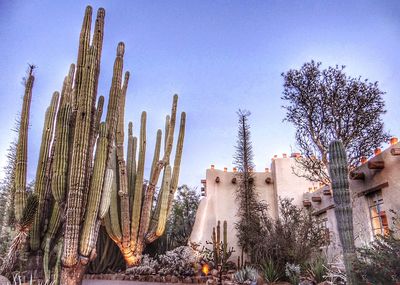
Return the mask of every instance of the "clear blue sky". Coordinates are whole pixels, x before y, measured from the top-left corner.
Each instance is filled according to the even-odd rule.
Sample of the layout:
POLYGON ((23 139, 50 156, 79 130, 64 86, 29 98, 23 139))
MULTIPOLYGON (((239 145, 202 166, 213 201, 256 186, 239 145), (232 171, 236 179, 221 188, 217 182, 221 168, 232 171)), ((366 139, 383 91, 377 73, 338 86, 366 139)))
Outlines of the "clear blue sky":
MULTIPOLYGON (((381 89, 387 92, 385 98, 388 112, 385 116, 386 129, 399 136, 400 107, 400 1, 177 1, 4 1, 0 2, 0 90, 1 94, 0 115, 0 157, 5 157, 6 150, 14 135, 11 130, 21 107, 23 88, 20 83, 29 62, 38 65, 33 95, 29 147, 29 178, 34 179, 45 109, 49 103, 52 92, 60 89, 70 63, 76 61, 79 32, 86 4, 106 8, 106 24, 99 91, 108 97, 116 45, 120 40, 126 43, 125 68, 132 73, 128 93, 126 119, 138 126, 141 110, 148 110, 148 167, 152 155, 156 130, 162 128, 174 93, 180 94, 179 109, 187 111, 187 128, 180 182, 196 186, 205 175, 205 170, 211 163, 222 169, 225 165, 231 169, 237 130, 237 108, 250 109, 256 169, 260 171, 269 166, 273 154, 290 153, 295 144, 293 127, 282 121, 285 112, 281 107, 282 78, 281 73, 291 68, 298 68, 306 61, 313 59, 323 62, 324 67, 337 64, 347 66, 347 74, 380 82, 381 89)), ((0 167, 4 165, 5 159, 0 159, 0 167)))

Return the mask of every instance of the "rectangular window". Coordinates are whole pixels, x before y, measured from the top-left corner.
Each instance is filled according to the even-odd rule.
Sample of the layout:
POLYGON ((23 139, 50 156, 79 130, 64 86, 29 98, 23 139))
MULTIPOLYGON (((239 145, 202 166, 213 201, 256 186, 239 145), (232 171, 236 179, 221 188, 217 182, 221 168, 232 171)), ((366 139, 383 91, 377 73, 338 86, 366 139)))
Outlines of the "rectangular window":
POLYGON ((324 243, 325 245, 329 245, 330 243, 330 232, 328 227, 327 224, 328 219, 327 218, 327 214, 325 211, 317 216, 318 222, 318 226, 322 232, 325 239, 324 243))
POLYGON ((382 192, 383 191, 379 190, 374 192, 367 195, 368 202, 372 229, 374 235, 385 235, 389 233, 389 229, 387 216, 385 211, 384 208, 384 204, 382 196, 382 192))

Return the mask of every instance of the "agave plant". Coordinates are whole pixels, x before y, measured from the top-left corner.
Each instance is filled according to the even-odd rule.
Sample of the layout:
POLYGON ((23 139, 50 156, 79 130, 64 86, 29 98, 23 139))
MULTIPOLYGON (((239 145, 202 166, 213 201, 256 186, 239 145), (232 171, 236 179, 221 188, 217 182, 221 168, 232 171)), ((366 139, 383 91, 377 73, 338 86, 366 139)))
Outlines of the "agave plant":
POLYGON ((233 278, 234 281, 240 284, 249 283, 254 285, 259 275, 256 268, 255 268, 251 266, 244 266, 243 268, 234 273, 233 278))

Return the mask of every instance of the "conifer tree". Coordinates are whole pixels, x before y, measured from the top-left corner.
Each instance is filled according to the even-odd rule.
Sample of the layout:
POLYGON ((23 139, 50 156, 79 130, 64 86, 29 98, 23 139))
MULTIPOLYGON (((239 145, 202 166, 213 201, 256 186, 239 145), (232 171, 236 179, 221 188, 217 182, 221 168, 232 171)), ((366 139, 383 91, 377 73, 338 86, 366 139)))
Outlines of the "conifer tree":
POLYGON ((266 208, 267 207, 258 201, 258 196, 255 190, 254 172, 253 153, 249 120, 250 112, 246 110, 240 110, 237 112, 238 118, 238 132, 236 150, 234 157, 234 164, 238 170, 236 177, 238 182, 237 185, 236 197, 239 207, 237 215, 239 219, 235 226, 237 231, 237 236, 239 241, 239 245, 245 253, 249 256, 252 263, 256 262, 254 251, 258 241, 257 234, 261 229, 261 215, 266 208))

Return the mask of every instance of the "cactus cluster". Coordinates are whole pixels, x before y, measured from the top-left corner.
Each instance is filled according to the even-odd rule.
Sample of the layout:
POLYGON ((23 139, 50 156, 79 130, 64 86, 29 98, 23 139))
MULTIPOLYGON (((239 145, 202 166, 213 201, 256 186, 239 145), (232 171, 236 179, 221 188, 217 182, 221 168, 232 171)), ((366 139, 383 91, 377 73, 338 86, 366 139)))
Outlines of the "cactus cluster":
MULTIPOLYGON (((185 128, 186 114, 182 113, 173 169, 170 165, 170 159, 173 143, 173 137, 175 126, 178 96, 174 95, 171 114, 167 119, 167 124, 164 145, 164 154, 160 160, 162 131, 158 129, 149 182, 144 182, 144 165, 146 153, 146 112, 142 113, 141 119, 140 136, 138 140, 132 136, 132 123, 129 124, 127 162, 124 158, 123 136, 124 122, 120 117, 117 125, 116 150, 112 155, 110 166, 116 174, 111 184, 111 202, 110 211, 104 215, 104 222, 108 234, 119 247, 128 267, 136 265, 140 262, 146 243, 151 243, 164 233, 166 221, 173 202, 173 196, 177 188, 185 128), (152 208, 156 186, 163 169, 163 175, 160 192, 154 211, 152 208), (136 160, 136 152, 139 148, 137 163, 136 160)), ((121 101, 125 101, 125 96, 121 96, 121 101)))
POLYGON ((348 164, 345 150, 341 141, 332 141, 329 146, 329 172, 335 207, 335 214, 337 222, 338 230, 343 252, 344 261, 346 269, 347 279, 348 284, 358 284, 357 278, 353 269, 353 264, 356 259, 356 254, 354 242, 353 225, 353 219, 352 208, 349 190, 348 171, 348 164))
MULTIPOLYGON (((129 123, 127 163, 124 158, 124 116, 125 102, 129 79, 129 71, 123 77, 124 43, 118 43, 105 121, 101 123, 104 101, 104 96, 97 96, 104 27, 105 10, 100 8, 97 13, 93 35, 91 38, 92 8, 87 6, 80 35, 77 63, 71 65, 60 92, 54 92, 50 105, 46 112, 35 182, 35 192, 38 199, 38 209, 33 215, 29 246, 31 255, 40 256, 43 251, 43 266, 46 282, 51 281, 53 275, 56 283, 60 274, 61 284, 80 284, 88 263, 96 257, 96 243, 100 228, 103 224, 113 241, 119 246, 128 266, 136 265, 147 242, 152 242, 163 233, 167 216, 169 212, 178 181, 185 126, 185 113, 182 113, 179 135, 173 169, 170 165, 170 157, 172 149, 178 97, 174 95, 171 115, 168 119, 163 158, 159 159, 161 144, 161 130, 157 134, 157 141, 149 183, 144 183, 144 165, 146 149, 146 112, 142 113, 139 143, 139 155, 136 163, 137 139, 133 137, 132 123, 129 123), (162 170, 163 174, 162 186, 156 209, 152 212, 152 204, 157 183, 162 170), (56 262, 49 263, 52 255, 56 257, 56 262)), ((23 211, 26 201, 27 144, 30 106, 34 76, 31 68, 26 81, 26 87, 21 116, 16 165, 15 194, 15 213, 19 223, 23 222, 23 211)))
MULTIPOLYGON (((211 242, 206 243, 212 245, 212 250, 211 255, 214 268, 218 270, 219 275, 218 284, 222 284, 222 273, 228 270, 228 261, 230 257, 234 251, 233 247, 229 248, 227 240, 227 221, 223 221, 223 235, 221 241, 221 225, 219 220, 217 223, 217 228, 213 227, 213 230, 211 238, 211 242)), ((209 249, 204 249, 207 256, 209 249)))

